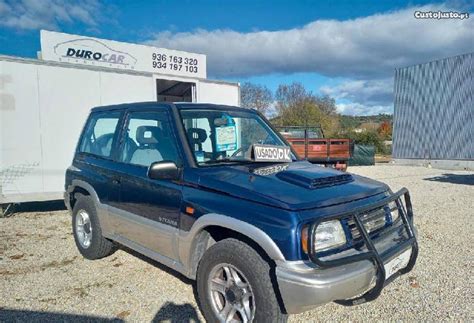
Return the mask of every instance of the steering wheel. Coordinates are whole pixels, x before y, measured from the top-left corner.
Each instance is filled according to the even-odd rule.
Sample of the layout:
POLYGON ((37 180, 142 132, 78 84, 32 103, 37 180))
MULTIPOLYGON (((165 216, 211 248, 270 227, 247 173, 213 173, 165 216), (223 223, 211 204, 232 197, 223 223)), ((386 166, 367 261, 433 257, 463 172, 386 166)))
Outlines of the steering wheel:
POLYGON ((230 157, 234 157, 238 155, 238 154, 243 152, 248 148, 244 147, 241 147, 237 149, 230 157))
POLYGON ((263 141, 262 140, 261 144, 267 144, 271 145, 276 143, 275 142, 274 138, 272 138, 268 133, 267 135, 263 141))

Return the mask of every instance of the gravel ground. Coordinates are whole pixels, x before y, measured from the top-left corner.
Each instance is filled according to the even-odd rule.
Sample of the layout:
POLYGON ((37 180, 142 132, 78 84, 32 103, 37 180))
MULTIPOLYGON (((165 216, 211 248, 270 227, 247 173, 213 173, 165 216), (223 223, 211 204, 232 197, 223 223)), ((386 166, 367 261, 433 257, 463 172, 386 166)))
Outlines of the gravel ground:
MULTIPOLYGON (((110 257, 96 261, 83 260, 75 247, 70 226, 70 216, 63 210, 55 211, 17 213, 13 218, 0 219, 0 321, 23 320, 47 320, 86 321, 95 319, 137 321, 204 321, 194 300, 192 282, 154 262, 122 249, 110 257)), ((473 247, 474 191, 474 173, 446 171, 417 167, 405 167, 390 165, 381 165, 372 167, 352 167, 349 171, 387 182, 395 190, 405 186, 411 191, 419 234, 420 254, 415 270, 390 284, 376 301, 355 307, 345 307, 334 304, 329 304, 299 315, 291 316, 290 321, 369 321, 373 320, 434 321, 443 320, 474 321, 473 247)))

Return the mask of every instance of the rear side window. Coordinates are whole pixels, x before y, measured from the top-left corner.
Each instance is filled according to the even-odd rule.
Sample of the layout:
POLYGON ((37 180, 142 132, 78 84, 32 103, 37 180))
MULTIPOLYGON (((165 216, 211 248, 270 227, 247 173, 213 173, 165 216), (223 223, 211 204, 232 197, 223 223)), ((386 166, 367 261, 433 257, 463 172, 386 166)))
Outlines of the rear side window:
POLYGON ((105 112, 92 114, 87 123, 79 148, 79 152, 89 153, 98 156, 107 158, 111 157, 112 146, 115 132, 120 118, 120 111, 113 111, 111 112, 105 112))

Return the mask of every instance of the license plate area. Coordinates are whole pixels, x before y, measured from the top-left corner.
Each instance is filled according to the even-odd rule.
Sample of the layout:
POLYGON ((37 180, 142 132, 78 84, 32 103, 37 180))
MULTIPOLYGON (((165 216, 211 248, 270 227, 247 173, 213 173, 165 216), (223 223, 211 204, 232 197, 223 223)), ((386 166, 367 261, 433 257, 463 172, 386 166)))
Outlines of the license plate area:
POLYGON ((388 279, 397 272, 407 266, 410 260, 412 251, 412 248, 406 250, 388 262, 384 264, 384 267, 386 275, 385 276, 386 280, 388 279))

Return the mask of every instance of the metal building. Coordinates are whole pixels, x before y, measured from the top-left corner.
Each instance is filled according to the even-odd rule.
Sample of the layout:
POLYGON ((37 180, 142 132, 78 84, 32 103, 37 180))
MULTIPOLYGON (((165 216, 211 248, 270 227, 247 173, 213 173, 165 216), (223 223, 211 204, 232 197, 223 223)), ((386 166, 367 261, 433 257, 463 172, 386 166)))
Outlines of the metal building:
POLYGON ((418 65, 397 69, 395 73, 393 143, 393 158, 396 163, 411 164, 423 164, 441 168, 456 169, 474 169, 474 52, 418 65))

